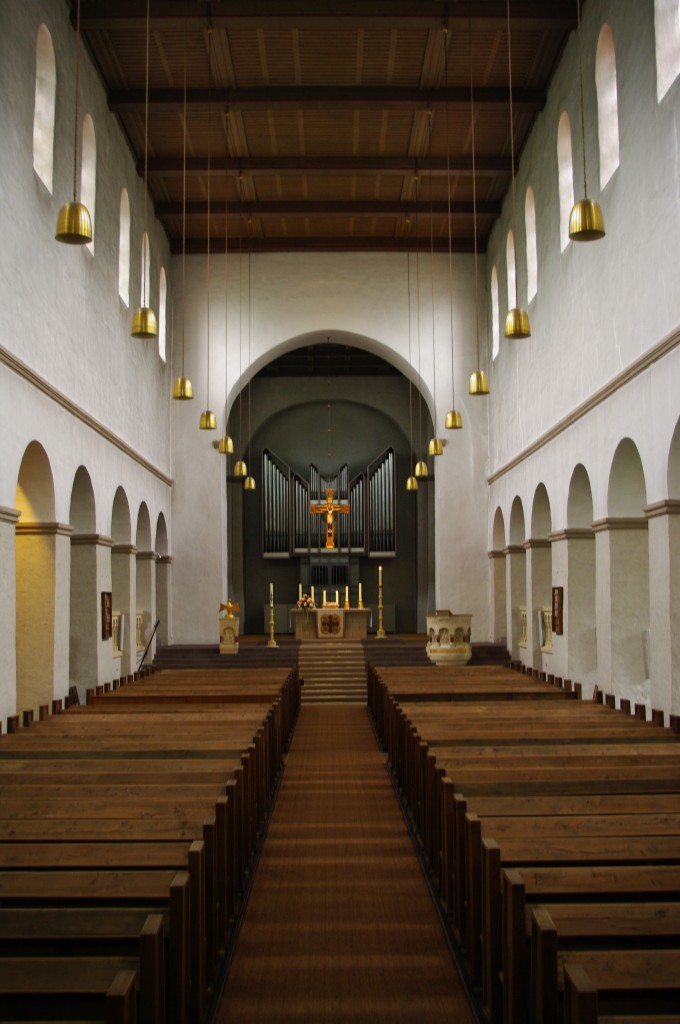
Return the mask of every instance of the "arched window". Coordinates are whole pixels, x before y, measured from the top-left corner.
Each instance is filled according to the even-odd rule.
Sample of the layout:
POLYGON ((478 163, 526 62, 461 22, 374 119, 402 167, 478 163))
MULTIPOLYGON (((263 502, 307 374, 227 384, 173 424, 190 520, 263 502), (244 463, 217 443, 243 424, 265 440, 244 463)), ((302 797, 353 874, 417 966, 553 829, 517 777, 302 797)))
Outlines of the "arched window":
POLYGON ((164 267, 161 266, 159 282, 159 302, 158 325, 159 354, 164 363, 166 360, 166 320, 167 298, 167 285, 164 267))
POLYGON ((129 307, 130 244, 130 205, 127 191, 124 187, 121 191, 120 202, 119 235, 119 294, 125 305, 129 307))
POLYGON ((619 165, 619 136, 617 87, 615 53, 612 33, 610 25, 606 24, 601 28, 596 55, 596 68, 595 72, 598 107, 598 122, 600 165, 600 187, 604 188, 619 165))
POLYGON ((654 7, 656 50, 657 80, 657 98, 659 103, 680 73, 680 0, 655 0, 654 7))
POLYGON ((150 248, 148 234, 144 231, 142 239, 142 244, 141 283, 141 293, 140 306, 150 306, 149 296, 150 292, 150 248))
POLYGON ((565 250, 569 241, 569 219, 574 203, 572 145, 570 119, 567 113, 563 112, 560 118, 558 127, 557 146, 559 181, 560 242, 561 246, 561 252, 565 250))
POLYGON ((50 33, 43 23, 38 30, 36 48, 36 77, 33 140, 33 163, 34 169, 49 191, 53 192, 53 164, 56 82, 56 67, 54 51, 50 33))
POLYGON ((517 297, 516 276, 515 243, 513 231, 509 230, 507 235, 506 248, 507 282, 507 303, 508 309, 515 308, 518 304, 517 297))
POLYGON ((499 340, 500 336, 499 325, 499 299, 497 267, 493 265, 491 275, 491 303, 492 325, 492 358, 495 359, 499 352, 499 340))
POLYGON ((89 212, 92 224, 92 242, 88 244, 88 249, 94 253, 95 230, 96 178, 96 141, 93 121, 90 115, 86 114, 83 120, 80 195, 80 201, 85 205, 89 212))
POLYGON ((537 293, 537 249, 536 226, 535 198, 533 188, 529 186, 526 191, 525 204, 526 255, 527 265, 527 303, 531 302, 537 293))

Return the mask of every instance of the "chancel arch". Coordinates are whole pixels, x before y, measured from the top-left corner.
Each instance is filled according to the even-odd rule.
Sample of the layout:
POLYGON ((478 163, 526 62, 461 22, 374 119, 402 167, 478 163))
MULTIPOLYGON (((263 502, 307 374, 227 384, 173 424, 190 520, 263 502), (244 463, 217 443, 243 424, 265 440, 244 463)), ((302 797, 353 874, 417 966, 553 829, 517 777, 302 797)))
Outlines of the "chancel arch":
POLYGON ((649 552, 647 521, 645 517, 646 489, 644 473, 638 448, 630 438, 624 438, 616 447, 609 474, 606 520, 595 523, 599 553, 597 568, 599 582, 601 567, 604 573, 602 583, 607 587, 609 602, 609 628, 602 637, 598 628, 598 664, 606 657, 612 670, 604 676, 611 678, 614 692, 636 702, 649 702, 650 651, 649 552))
POLYGON ((111 565, 112 589, 112 640, 113 676, 118 677, 127 675, 133 672, 135 644, 135 624, 133 612, 136 607, 136 547, 132 542, 131 512, 128 499, 124 489, 119 486, 116 491, 112 507, 111 528, 111 536, 113 541, 111 565))
MULTIPOLYGON (((60 556, 64 556, 70 530, 55 522, 55 495, 52 468, 46 451, 38 441, 32 441, 24 452, 17 479, 15 506, 20 513, 16 528, 16 712, 32 711, 37 719, 40 705, 49 704, 54 696, 55 680, 60 678, 61 662, 68 651, 68 634, 59 637, 55 628, 57 572, 69 571, 60 556)), ((65 671, 60 679, 68 678, 65 671)))
MULTIPOLYGON (((257 488, 247 492, 238 478, 227 478, 229 593, 243 605, 241 630, 262 633, 266 609, 261 598, 273 583, 278 630, 288 630, 288 610, 295 602, 300 584, 307 593, 314 584, 317 605, 324 591, 344 597, 346 586, 351 606, 356 606, 360 582, 364 606, 376 608, 372 627, 376 629, 378 565, 383 564, 385 629, 400 632, 424 631, 426 610, 433 606, 432 533, 434 514, 433 481, 422 480, 417 492, 406 492, 406 481, 413 471, 409 431, 409 383, 397 368, 368 351, 343 344, 322 341, 289 351, 262 368, 232 405, 229 430, 236 443, 240 429, 253 428, 241 446, 257 488), (296 509, 290 517, 288 495, 297 495, 304 505, 324 491, 324 481, 330 481, 337 499, 345 491, 350 510, 347 527, 336 522, 336 546, 327 551, 318 530, 299 536, 293 531, 296 509), (359 539, 354 526, 365 521, 366 530, 359 539), (264 539, 271 534, 281 542, 265 546, 264 539), (393 508, 393 526, 388 515, 393 508)), ((415 387, 411 387, 415 447, 419 438, 425 451, 412 457, 424 459, 432 427, 428 406, 415 387)))
POLYGON ((491 581, 493 605, 493 637, 496 642, 505 642, 507 631, 506 559, 506 553, 505 522, 502 510, 499 506, 494 515, 492 537, 492 549, 490 553, 492 577, 491 581))
POLYGON ((525 544, 526 534, 524 510, 521 498, 516 495, 511 506, 509 529, 509 542, 506 548, 506 601, 508 625, 508 645, 512 658, 529 664, 527 653, 528 636, 527 601, 526 552, 525 544))
POLYGON ((597 681, 596 567, 595 552, 595 535, 592 528, 593 518, 593 500, 589 474, 583 464, 578 464, 573 470, 569 485, 567 509, 567 530, 558 535, 566 546, 566 565, 562 559, 565 575, 564 598, 564 634, 567 646, 567 660, 566 673, 568 677, 582 683, 584 695, 597 681))
POLYGON ((532 505, 530 537, 524 542, 527 549, 527 597, 530 597, 527 640, 531 655, 531 667, 550 672, 553 667, 552 660, 553 644, 551 618, 552 610, 552 549, 549 535, 552 529, 552 518, 549 498, 545 485, 540 482, 535 491, 532 505))

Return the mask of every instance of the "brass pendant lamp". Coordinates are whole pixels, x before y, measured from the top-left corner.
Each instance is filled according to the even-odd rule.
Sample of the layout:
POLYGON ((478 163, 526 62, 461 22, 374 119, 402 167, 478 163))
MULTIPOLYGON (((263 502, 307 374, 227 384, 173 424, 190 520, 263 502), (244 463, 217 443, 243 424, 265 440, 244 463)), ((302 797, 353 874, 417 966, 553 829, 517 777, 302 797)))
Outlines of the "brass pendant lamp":
MULTIPOLYGON (((516 222, 515 172, 512 80, 511 41, 510 16, 510 0, 506 0, 508 47, 509 88, 510 132, 511 148, 511 176, 512 198, 512 212, 514 237, 517 237, 516 222)), ((528 313, 519 307, 517 277, 515 272, 515 306, 509 310, 506 318, 504 334, 507 339, 522 339, 530 337, 531 333, 528 313)))
MULTIPOLYGON (((428 444, 428 454, 432 456, 443 456, 443 442, 437 435, 436 388, 436 363, 435 340, 435 314, 434 291, 434 242, 433 237, 434 229, 432 175, 431 164, 430 166, 429 180, 430 192, 430 260, 431 282, 431 310, 432 332, 432 366, 433 376, 432 380, 433 410, 433 419, 434 433, 428 444)), ((432 112, 430 108, 429 118, 428 152, 431 160, 432 155, 431 146, 432 122, 432 112)))
POLYGON ((210 261, 211 209, 211 133, 212 129, 211 104, 211 93, 212 81, 211 64, 212 36, 213 28, 209 23, 208 30, 208 154, 207 177, 208 181, 207 190, 207 257, 206 261, 207 275, 207 313, 206 336, 206 366, 207 370, 206 391, 206 409, 201 413, 199 421, 199 430, 216 430, 216 417, 214 412, 209 408, 210 404, 210 296, 211 284, 210 261))
MULTIPOLYGON (((239 234, 239 384, 242 379, 242 336, 243 304, 243 268, 242 235, 241 223, 239 218, 240 229, 239 234)), ((239 478, 246 478, 248 474, 247 466, 245 460, 239 458, 234 467, 234 475, 239 478)), ((239 435, 238 439, 239 449, 242 453, 242 396, 243 388, 241 387, 239 394, 239 435)), ((242 176, 239 175, 239 200, 242 208, 243 193, 242 176)))
POLYGON ((583 82, 582 49, 580 6, 580 0, 576 0, 578 45, 580 100, 581 126, 581 137, 583 160, 584 198, 576 202, 571 210, 569 224, 569 238, 574 241, 588 241, 599 240, 605 236, 605 230, 603 213, 599 204, 587 196, 587 184, 583 82))
MULTIPOLYGON (((249 252, 248 257, 248 366, 249 370, 248 393, 248 462, 252 467, 251 453, 252 431, 252 419, 251 415, 252 409, 251 389, 252 383, 251 360, 251 337, 250 333, 251 319, 251 307, 250 303, 251 293, 251 257, 249 252)), ((244 481, 244 490, 253 491, 256 489, 256 481, 250 472, 244 481)))
MULTIPOLYGON (((418 352, 418 378, 421 382, 421 364, 420 307, 419 244, 418 219, 418 206, 419 176, 416 175, 415 180, 416 188, 415 192, 416 212, 416 305, 418 352)), ((419 422, 418 443, 418 450, 422 452, 422 393, 419 382, 418 395, 418 418, 419 422)), ((417 479, 428 479, 428 468, 425 459, 419 459, 415 464, 414 474, 417 479)))
POLYGON ((185 376, 185 333, 186 311, 185 263, 186 259, 186 160, 187 138, 187 116, 186 31, 185 32, 184 67, 183 129, 183 187, 182 210, 182 371, 180 377, 176 378, 173 387, 173 400, 193 400, 193 387, 189 378, 185 376))
POLYGON ((225 115, 225 432, 218 442, 218 452, 226 456, 233 453, 234 449, 233 441, 228 432, 228 412, 227 408, 228 390, 228 286, 229 282, 228 269, 228 215, 229 211, 228 194, 229 179, 228 174, 229 140, 229 116, 228 111, 225 115))
POLYGON ((477 369, 471 374, 469 382, 469 394, 475 396, 489 395, 489 384, 487 375, 480 367, 479 307, 478 262, 476 203, 476 174, 475 151, 475 123, 472 57, 471 20, 470 21, 469 33, 470 37, 469 47, 470 59, 470 92, 471 126, 472 167, 473 203, 474 250, 475 290, 476 334, 477 362, 477 369))
MULTIPOLYGON (((454 356, 453 303, 453 269, 452 260, 451 191, 449 129, 449 110, 448 99, 445 107, 447 151, 447 207, 448 229, 449 291, 450 331, 452 408, 445 414, 445 429, 461 429, 463 425, 462 416, 455 406, 454 356)), ((444 36, 445 58, 445 84, 447 88, 449 84, 448 77, 448 29, 445 25, 443 29, 444 36)))
POLYGON ((156 315, 148 303, 147 255, 148 238, 147 229, 148 185, 147 177, 148 163, 148 106, 149 84, 149 47, 150 25, 150 0, 147 0, 146 19, 146 69, 145 92, 145 137, 144 160, 144 225, 142 263, 142 284, 141 305, 133 315, 131 331, 131 336, 143 340, 156 338, 158 334, 158 328, 156 315))
POLYGON ((78 0, 77 9, 76 34, 75 93, 75 115, 73 178, 73 200, 62 206, 58 216, 55 237, 57 241, 67 244, 78 245, 86 244, 92 241, 92 226, 90 214, 86 207, 77 200, 78 129, 79 60, 80 56, 80 0, 78 0))
MULTIPOLYGON (((410 254, 407 250, 407 286, 408 308, 408 340, 409 362, 409 437, 410 451, 409 466, 413 465, 413 420, 412 397, 412 376, 411 353, 411 298, 410 275, 410 254)), ((406 485, 406 490, 410 492, 418 491, 418 480, 416 476, 412 474, 407 478, 406 485)))

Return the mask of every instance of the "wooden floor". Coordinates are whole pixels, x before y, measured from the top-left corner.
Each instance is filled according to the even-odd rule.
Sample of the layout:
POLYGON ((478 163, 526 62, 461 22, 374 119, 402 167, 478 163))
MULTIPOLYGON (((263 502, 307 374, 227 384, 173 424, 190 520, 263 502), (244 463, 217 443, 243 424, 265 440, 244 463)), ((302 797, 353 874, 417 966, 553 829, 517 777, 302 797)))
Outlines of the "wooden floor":
POLYGON ((300 1024, 306 1022, 414 1024, 425 1020, 432 1024, 473 1024, 474 1018, 413 847, 366 712, 362 706, 309 706, 302 708, 216 1020, 217 1024, 300 1024))

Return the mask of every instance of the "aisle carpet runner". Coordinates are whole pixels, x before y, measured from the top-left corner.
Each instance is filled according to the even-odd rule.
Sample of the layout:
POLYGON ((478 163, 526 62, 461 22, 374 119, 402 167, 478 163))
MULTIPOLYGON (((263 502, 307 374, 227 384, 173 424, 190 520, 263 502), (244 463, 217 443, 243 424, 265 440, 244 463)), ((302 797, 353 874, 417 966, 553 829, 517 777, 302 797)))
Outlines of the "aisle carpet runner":
POLYGON ((304 1022, 419 1024, 475 1024, 473 1016, 424 879, 364 706, 303 706, 300 715, 228 977, 215 1021, 219 1024, 290 1024, 304 1022))

